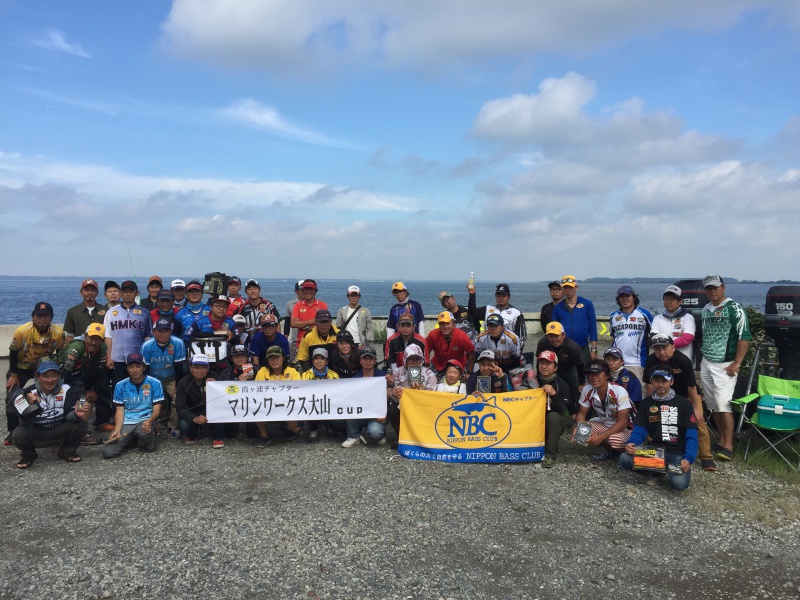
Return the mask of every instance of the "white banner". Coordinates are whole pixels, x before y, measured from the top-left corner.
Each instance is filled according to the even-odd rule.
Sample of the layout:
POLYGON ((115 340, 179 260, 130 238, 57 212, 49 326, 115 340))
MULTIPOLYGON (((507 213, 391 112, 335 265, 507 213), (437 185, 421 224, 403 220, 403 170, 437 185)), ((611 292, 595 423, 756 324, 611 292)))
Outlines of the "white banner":
POLYGON ((206 416, 211 423, 278 421, 296 421, 382 418, 386 416, 386 380, 382 377, 330 380, 233 381, 206 382, 206 416))

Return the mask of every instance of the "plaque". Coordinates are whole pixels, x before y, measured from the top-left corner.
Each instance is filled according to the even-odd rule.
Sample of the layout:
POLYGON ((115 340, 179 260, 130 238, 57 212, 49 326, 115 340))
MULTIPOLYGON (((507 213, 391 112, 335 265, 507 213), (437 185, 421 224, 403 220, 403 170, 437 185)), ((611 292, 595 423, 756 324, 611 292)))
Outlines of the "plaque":
POLYGON ((634 453, 633 468, 635 470, 655 472, 662 473, 666 473, 666 455, 664 447, 642 446, 636 448, 634 453))
POLYGON ((491 392, 491 376, 478 376, 476 384, 476 391, 487 394, 491 392))
POLYGON ((588 444, 588 441, 592 433, 592 428, 589 422, 584 421, 576 424, 573 439, 573 443, 585 446, 588 444))
POLYGON ((413 387, 416 382, 421 389, 422 385, 422 366, 407 366, 407 379, 409 387, 413 387))

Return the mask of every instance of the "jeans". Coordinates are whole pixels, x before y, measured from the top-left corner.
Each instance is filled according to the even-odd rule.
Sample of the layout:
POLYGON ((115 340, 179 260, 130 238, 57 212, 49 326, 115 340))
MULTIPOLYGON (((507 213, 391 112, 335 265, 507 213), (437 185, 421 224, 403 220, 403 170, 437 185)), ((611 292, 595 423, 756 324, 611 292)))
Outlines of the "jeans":
POLYGON ((352 439, 360 436, 364 426, 366 424, 368 436, 373 440, 378 440, 385 437, 385 424, 380 423, 374 419, 348 419, 346 423, 347 429, 347 437, 352 439))
POLYGON ((238 423, 208 423, 202 426, 192 422, 187 422, 180 418, 178 422, 178 427, 182 433, 185 439, 198 439, 202 427, 206 427, 210 428, 212 435, 212 439, 216 440, 226 438, 233 439, 236 435, 238 431, 238 423))
POLYGON ((115 442, 104 444, 101 448, 101 453, 104 459, 109 459, 117 457, 128 447, 137 444, 142 451, 151 452, 155 452, 155 430, 156 426, 153 424, 149 432, 142 431, 142 422, 123 425, 120 433, 123 435, 128 434, 127 437, 115 442))
MULTIPOLYGON (((673 472, 668 467, 667 475, 670 487, 677 491, 683 491, 689 487, 691 475, 691 469, 686 472, 673 472)), ((620 456, 618 464, 622 469, 629 470, 633 470, 633 456, 624 451, 620 456)), ((682 459, 682 455, 670 454, 666 454, 666 461, 668 465, 680 465, 682 459)), ((639 474, 651 476, 659 476, 661 474, 643 471, 639 474)))

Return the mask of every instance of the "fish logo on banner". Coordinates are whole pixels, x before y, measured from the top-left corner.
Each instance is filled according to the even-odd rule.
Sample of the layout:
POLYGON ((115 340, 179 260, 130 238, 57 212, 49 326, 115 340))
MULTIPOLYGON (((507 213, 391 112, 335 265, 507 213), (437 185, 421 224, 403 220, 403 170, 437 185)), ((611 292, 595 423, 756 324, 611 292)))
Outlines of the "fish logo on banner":
POLYGON ((470 395, 455 402, 438 416, 435 423, 435 428, 437 435, 442 442, 454 449, 468 449, 489 448, 500 443, 510 434, 512 427, 512 421, 508 413, 498 406, 496 396, 489 397, 470 395))

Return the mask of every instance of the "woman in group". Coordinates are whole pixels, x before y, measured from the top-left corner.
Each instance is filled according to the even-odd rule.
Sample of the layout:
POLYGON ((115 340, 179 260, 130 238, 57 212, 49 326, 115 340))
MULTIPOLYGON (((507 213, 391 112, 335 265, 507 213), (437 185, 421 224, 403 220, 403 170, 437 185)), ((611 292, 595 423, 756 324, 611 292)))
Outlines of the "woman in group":
MULTIPOLYGON (((268 348, 266 352, 266 365, 260 368, 257 373, 255 379, 257 381, 300 380, 301 376, 297 370, 289 366, 287 359, 280 346, 275 345, 268 348)), ((284 422, 284 436, 287 441, 295 439, 302 430, 302 424, 296 421, 284 422)), ((266 425, 263 421, 256 424, 261 437, 267 437, 266 425)))

